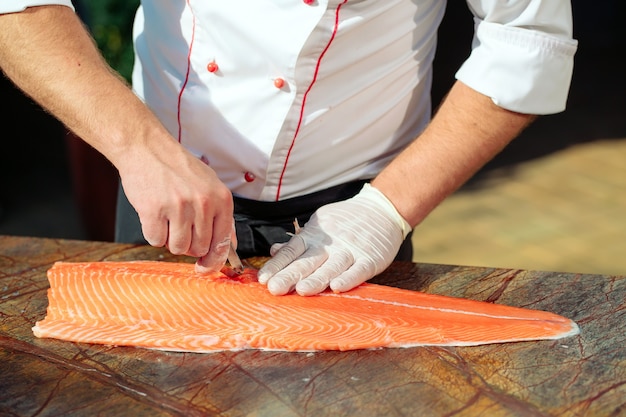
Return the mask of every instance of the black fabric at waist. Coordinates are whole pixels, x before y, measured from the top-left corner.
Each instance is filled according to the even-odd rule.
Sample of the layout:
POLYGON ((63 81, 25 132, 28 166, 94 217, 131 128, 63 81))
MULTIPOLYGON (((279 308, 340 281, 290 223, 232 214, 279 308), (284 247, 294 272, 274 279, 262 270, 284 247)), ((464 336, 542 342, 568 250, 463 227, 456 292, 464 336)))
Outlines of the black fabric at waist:
POLYGON ((268 220, 274 220, 289 217, 293 218, 299 214, 311 213, 321 206, 334 202, 344 200, 352 197, 358 193, 367 180, 360 180, 339 185, 309 194, 279 201, 258 201, 234 196, 234 209, 235 213, 246 217, 261 218, 268 220))
POLYGON ((294 232, 293 222, 297 219, 299 225, 304 225, 318 208, 324 205, 350 198, 357 194, 367 181, 362 180, 346 183, 306 195, 279 201, 271 202, 252 200, 234 196, 234 217, 238 240, 238 251, 243 257, 258 256, 268 256, 270 246, 274 243, 279 243, 287 241, 290 233, 294 232))

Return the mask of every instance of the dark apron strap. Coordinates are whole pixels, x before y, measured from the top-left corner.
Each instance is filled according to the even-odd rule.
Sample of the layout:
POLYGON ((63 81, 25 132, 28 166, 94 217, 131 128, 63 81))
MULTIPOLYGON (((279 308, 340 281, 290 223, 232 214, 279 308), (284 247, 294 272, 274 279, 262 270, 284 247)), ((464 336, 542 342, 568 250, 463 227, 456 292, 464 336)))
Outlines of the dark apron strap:
POLYGON ((314 212, 321 206, 353 197, 359 192, 366 181, 362 180, 347 183, 309 194, 284 200, 273 202, 251 200, 238 197, 234 197, 234 215, 238 241, 237 251, 244 257, 257 256, 269 256, 269 250, 272 244, 285 242, 290 239, 289 233, 294 233, 293 221, 297 219, 298 223, 302 226, 306 223, 314 212))

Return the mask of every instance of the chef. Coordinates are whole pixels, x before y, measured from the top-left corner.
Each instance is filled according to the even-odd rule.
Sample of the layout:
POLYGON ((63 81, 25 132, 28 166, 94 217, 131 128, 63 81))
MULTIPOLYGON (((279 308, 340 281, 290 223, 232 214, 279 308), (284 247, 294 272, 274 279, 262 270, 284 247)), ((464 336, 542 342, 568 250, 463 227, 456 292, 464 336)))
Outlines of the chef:
POLYGON ((520 133, 537 116, 564 111, 577 43, 572 37, 571 2, 564 0, 467 0, 475 25, 473 42, 471 54, 456 73, 457 80, 431 121, 430 91, 437 32, 446 4, 440 0, 245 0, 226 2, 161 1, 141 2, 134 24, 135 63, 131 89, 106 65, 73 10, 70 0, 11 0, 0 4, 0 64, 6 75, 117 167, 121 180, 116 231, 117 241, 146 241, 155 246, 167 246, 172 253, 197 257, 196 270, 213 271, 224 265, 232 240, 243 256, 273 255, 259 273, 259 280, 276 296, 294 291, 309 296, 330 287, 334 291, 347 291, 383 271, 395 259, 411 260, 410 232, 445 198, 454 191, 520 133))

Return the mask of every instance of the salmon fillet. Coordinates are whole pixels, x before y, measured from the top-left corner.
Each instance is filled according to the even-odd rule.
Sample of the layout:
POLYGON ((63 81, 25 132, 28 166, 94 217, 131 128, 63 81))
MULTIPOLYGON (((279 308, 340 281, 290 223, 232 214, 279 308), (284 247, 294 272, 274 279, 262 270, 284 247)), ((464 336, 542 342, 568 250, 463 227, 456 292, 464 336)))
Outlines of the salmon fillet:
POLYGON ((214 274, 196 274, 194 264, 150 261, 126 262, 56 263, 48 271, 49 283, 47 316, 33 327, 34 336, 88 343, 161 349, 170 351, 203 352, 246 349, 290 351, 344 350, 431 345, 457 346, 559 338, 578 334, 578 326, 569 319, 547 312, 436 295, 366 283, 346 293, 325 292, 317 296, 303 297, 298 295, 272 296, 256 279, 256 270, 249 270, 238 276, 226 269, 214 274))

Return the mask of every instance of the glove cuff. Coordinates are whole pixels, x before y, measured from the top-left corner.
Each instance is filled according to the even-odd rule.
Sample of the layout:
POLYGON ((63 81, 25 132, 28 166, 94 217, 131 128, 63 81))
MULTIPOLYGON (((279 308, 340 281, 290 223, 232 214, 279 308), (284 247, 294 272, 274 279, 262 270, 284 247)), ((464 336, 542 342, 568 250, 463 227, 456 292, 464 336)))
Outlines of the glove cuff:
POLYGON ((393 204, 383 193, 368 183, 365 183, 359 194, 365 198, 376 202, 402 230, 403 238, 406 238, 412 229, 409 223, 402 217, 393 204))

